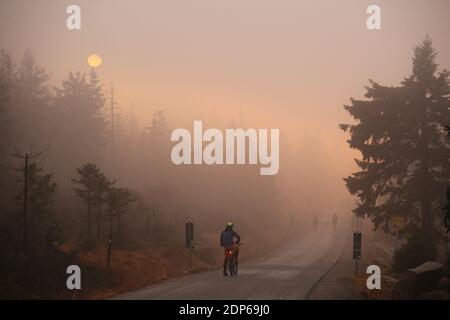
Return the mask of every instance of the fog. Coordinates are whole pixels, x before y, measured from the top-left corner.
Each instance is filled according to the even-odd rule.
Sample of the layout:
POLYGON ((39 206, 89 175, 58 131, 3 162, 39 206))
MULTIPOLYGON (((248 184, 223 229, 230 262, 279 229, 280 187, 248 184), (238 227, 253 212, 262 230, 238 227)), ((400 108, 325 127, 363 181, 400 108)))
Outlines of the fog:
POLYGON ((46 124, 41 135, 20 128, 4 149, 9 152, 32 152, 51 147, 37 160, 49 172, 53 172, 59 187, 60 208, 70 207, 64 199, 73 197, 71 180, 84 162, 94 162, 121 185, 136 191, 147 205, 155 205, 164 219, 179 226, 188 219, 207 224, 212 222, 214 232, 230 220, 257 228, 275 223, 288 226, 294 214, 308 226, 315 213, 328 217, 333 213, 348 214, 354 202, 341 180, 355 169, 354 160, 360 155, 346 146, 347 135, 339 129, 338 124, 353 122, 343 108, 350 97, 362 98, 369 78, 388 85, 397 85, 411 70, 411 49, 429 33, 439 54, 439 64, 450 66, 450 47, 448 39, 450 3, 436 0, 431 5, 425 1, 376 1, 382 8, 382 30, 373 32, 367 30, 365 9, 374 1, 260 1, 120 1, 116 0, 76 1, 81 9, 81 30, 67 30, 65 10, 73 1, 44 1, 3 0, 0 5, 0 47, 7 51, 18 64, 27 49, 51 76, 45 85, 52 100, 70 71, 91 72, 86 59, 92 52, 100 55, 104 61, 96 70, 105 100, 100 112, 103 131, 95 133, 96 125, 67 114, 54 120, 67 100, 56 99, 44 115, 38 109, 25 123, 36 126, 38 118, 46 124), (177 128, 192 130, 193 120, 202 120, 207 128, 280 128, 280 170, 276 176, 260 176, 257 166, 175 166, 170 159, 170 133, 177 128), (111 132, 110 109, 110 82, 114 84, 115 132, 111 132))

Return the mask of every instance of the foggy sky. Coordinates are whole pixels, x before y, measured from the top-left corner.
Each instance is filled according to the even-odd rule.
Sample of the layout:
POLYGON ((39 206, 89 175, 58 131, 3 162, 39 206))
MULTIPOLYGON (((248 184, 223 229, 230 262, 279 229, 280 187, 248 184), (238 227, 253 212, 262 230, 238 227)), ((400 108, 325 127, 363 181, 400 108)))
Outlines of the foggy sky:
MULTIPOLYGON (((133 109, 142 127, 148 125, 156 109, 164 109, 171 125, 191 128, 193 120, 203 120, 206 126, 225 126, 234 118, 244 127, 281 128, 282 140, 296 152, 305 134, 313 134, 325 149, 324 153, 333 159, 333 176, 338 179, 352 170, 354 153, 349 150, 345 142, 346 135, 338 130, 338 123, 351 121, 343 108, 350 97, 362 98, 369 78, 385 85, 396 85, 411 72, 412 50, 429 33, 438 52, 438 62, 441 68, 450 68, 450 41, 448 41, 450 2, 443 0, 424 1, 388 0, 344 0, 340 1, 260 0, 229 1, 203 0, 155 1, 85 0, 72 1, 50 0, 0 0, 0 48, 6 49, 16 58, 29 48, 37 59, 52 75, 52 84, 58 85, 70 70, 90 70, 85 60, 90 53, 99 53, 104 62, 98 69, 99 76, 106 82, 113 81, 118 89, 118 98, 121 115, 133 109), (82 11, 82 31, 70 31, 65 28, 66 9, 69 4, 78 4, 82 11), (379 4, 382 11, 382 31, 369 31, 366 27, 366 7, 371 4, 379 4)), ((281 154, 280 173, 285 165, 281 154)))

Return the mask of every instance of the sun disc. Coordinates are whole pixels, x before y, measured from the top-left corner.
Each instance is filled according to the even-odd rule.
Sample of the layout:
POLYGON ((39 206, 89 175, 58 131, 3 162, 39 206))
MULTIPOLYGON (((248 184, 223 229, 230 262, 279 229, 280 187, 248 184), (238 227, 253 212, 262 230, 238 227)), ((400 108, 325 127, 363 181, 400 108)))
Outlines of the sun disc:
POLYGON ((90 67, 95 68, 101 65, 102 61, 102 59, 100 55, 96 54, 92 54, 88 57, 87 61, 90 67))

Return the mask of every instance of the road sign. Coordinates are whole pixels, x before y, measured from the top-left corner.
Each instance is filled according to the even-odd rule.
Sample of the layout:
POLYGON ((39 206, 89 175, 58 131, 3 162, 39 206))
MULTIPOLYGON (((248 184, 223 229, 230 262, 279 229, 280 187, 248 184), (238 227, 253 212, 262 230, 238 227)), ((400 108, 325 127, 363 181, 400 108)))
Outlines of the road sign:
POLYGON ((361 258, 361 243, 362 235, 358 230, 357 232, 353 233, 353 259, 356 260, 360 260, 361 258))
POLYGON ((394 229, 399 230, 404 228, 406 224, 406 220, 404 216, 400 216, 398 215, 391 217, 391 218, 389 222, 391 228, 394 229))
POLYGON ((193 223, 188 221, 188 222, 185 223, 185 236, 186 248, 194 248, 194 227, 193 223))

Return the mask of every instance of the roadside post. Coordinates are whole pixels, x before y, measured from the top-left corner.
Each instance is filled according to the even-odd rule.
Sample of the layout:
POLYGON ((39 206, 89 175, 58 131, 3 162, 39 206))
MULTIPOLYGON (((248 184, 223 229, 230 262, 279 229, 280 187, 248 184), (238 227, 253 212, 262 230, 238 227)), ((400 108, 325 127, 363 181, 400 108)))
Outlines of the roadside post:
POLYGON ((150 218, 149 213, 149 209, 147 208, 145 208, 145 214, 146 212, 145 219, 145 242, 148 243, 149 233, 149 222, 150 218))
POLYGON ((107 267, 111 266, 110 265, 111 259, 112 243, 112 232, 110 232, 108 238, 107 256, 107 267))
POLYGON ((361 258, 361 244, 362 236, 361 232, 358 231, 353 233, 353 258, 355 261, 355 275, 357 278, 358 274, 358 260, 362 259, 361 258))
POLYGON ((190 271, 192 268, 192 257, 194 246, 194 224, 189 221, 185 223, 185 241, 186 247, 188 250, 189 260, 188 262, 190 271))
POLYGON ((150 235, 150 231, 154 231, 154 230, 156 227, 156 211, 154 206, 153 205, 149 208, 145 208, 145 214, 146 212, 145 219, 145 240, 147 244, 149 241, 150 235))

